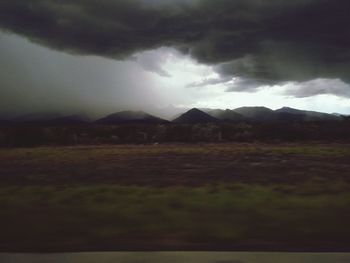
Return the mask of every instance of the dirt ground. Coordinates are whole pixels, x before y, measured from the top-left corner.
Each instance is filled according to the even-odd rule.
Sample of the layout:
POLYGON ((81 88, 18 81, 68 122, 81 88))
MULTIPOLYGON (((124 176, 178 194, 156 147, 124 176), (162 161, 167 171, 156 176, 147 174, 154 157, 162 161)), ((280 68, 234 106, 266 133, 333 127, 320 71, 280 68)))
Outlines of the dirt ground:
POLYGON ((311 144, 250 144, 200 144, 190 145, 184 144, 101 146, 22 148, 0 150, 0 184, 68 184, 111 183, 121 185, 165 186, 181 185, 196 186, 209 184, 235 182, 265 184, 288 183, 293 184, 313 180, 324 181, 335 180, 350 181, 350 145, 336 143, 330 144, 315 143, 311 144))

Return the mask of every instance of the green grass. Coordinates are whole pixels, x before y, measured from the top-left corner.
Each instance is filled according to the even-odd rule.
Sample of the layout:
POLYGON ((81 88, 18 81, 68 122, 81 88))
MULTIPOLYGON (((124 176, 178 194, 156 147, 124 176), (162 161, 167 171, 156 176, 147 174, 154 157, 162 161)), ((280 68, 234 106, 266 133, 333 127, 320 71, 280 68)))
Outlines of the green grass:
POLYGON ((98 158, 121 156, 133 156, 138 155, 142 156, 164 154, 242 154, 262 154, 266 153, 277 154, 289 154, 313 156, 318 157, 322 156, 329 157, 350 156, 350 147, 346 144, 292 144, 277 144, 245 143, 229 144, 182 144, 158 145, 154 146, 150 145, 141 145, 137 146, 133 145, 109 146, 92 146, 70 147, 50 147, 24 148, 0 149, 0 158, 40 161, 48 160, 53 161, 69 160, 81 161, 86 159, 100 157, 98 158))
POLYGON ((0 149, 0 250, 5 251, 31 251, 97 249, 141 248, 148 245, 154 248, 165 246, 169 248, 191 248, 191 245, 202 244, 214 247, 230 247, 302 249, 336 249, 350 247, 350 230, 347 226, 350 221, 350 183, 348 174, 350 151, 349 145, 335 144, 266 144, 256 143, 238 144, 197 144, 98 146, 72 147, 51 147, 0 149))
POLYGON ((343 244, 350 244, 350 230, 346 227, 350 219, 350 186, 340 182, 332 186, 312 184, 308 185, 290 186, 277 185, 273 186, 245 185, 239 184, 196 187, 153 188, 149 187, 126 187, 112 185, 55 187, 51 186, 40 187, 32 186, 21 187, 9 186, 0 186, 0 248, 4 250, 8 248, 20 248, 47 249, 64 248, 69 250, 75 247, 93 246, 100 247, 104 244, 115 245, 116 250, 121 243, 126 242, 141 246, 144 242, 160 244, 164 241, 183 244, 189 243, 220 244, 242 244, 259 246, 265 244, 285 244, 292 247, 343 244))

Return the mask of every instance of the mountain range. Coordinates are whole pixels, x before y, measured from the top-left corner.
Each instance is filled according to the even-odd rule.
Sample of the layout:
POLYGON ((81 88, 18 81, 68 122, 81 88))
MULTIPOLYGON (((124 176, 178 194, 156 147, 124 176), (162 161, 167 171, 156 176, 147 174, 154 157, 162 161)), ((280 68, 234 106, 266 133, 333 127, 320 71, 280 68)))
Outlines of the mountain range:
POLYGON ((170 122, 165 120, 149 114, 142 111, 124 111, 116 113, 107 116, 96 121, 94 122, 97 124, 109 125, 128 124, 136 123, 145 124, 159 124, 166 123, 170 122))
MULTIPOLYGON (((273 110, 265 107, 242 107, 235 109, 200 109, 194 108, 176 116, 171 122, 176 123, 190 124, 203 123, 234 122, 240 122, 244 121, 251 122, 255 122, 298 121, 339 121, 350 118, 339 114, 330 114, 321 112, 301 110, 287 107, 284 107, 277 110, 273 110)), ((171 123, 169 121, 147 113, 142 111, 123 111, 114 113, 94 121, 83 115, 73 115, 65 116, 55 113, 41 113, 29 114, 12 118, 0 118, 0 124, 5 125, 13 123, 31 123, 53 125, 79 125, 91 123, 101 125, 139 124, 162 124, 171 123)))
POLYGON ((220 121, 216 118, 205 112, 195 108, 192 109, 184 113, 172 121, 175 123, 182 123, 186 124, 199 123, 211 123, 220 121))

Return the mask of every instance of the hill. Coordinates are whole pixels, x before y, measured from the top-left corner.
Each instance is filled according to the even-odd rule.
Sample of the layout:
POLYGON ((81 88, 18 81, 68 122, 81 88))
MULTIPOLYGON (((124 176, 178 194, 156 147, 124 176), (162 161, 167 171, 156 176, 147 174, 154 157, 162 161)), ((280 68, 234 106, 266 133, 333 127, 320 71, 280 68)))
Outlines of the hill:
POLYGON ((36 112, 38 113, 33 113, 21 115, 12 119, 12 121, 19 123, 26 122, 43 122, 48 121, 54 119, 63 117, 63 115, 59 113, 43 112, 36 112))
POLYGON ((107 116, 96 121, 94 122, 97 124, 109 125, 128 124, 132 123, 145 124, 158 124, 167 123, 169 122, 165 120, 154 116, 149 114, 142 111, 123 111, 121 112, 115 113, 107 116))
POLYGON ((178 123, 194 124, 199 123, 209 123, 216 122, 220 121, 218 119, 213 117, 207 113, 195 108, 193 108, 180 116, 173 121, 173 122, 178 123))
POLYGON ((274 112, 281 114, 289 114, 296 115, 300 116, 303 121, 331 121, 342 120, 342 117, 334 114, 329 114, 320 112, 312 111, 301 110, 293 108, 288 107, 284 107, 282 108, 277 110, 274 112))
POLYGON ((56 126, 56 125, 60 126, 61 125, 74 125, 87 124, 91 122, 91 121, 88 117, 80 115, 69 115, 71 116, 66 116, 52 119, 44 122, 44 124, 56 126))
POLYGON ((232 122, 238 121, 242 121, 246 118, 244 116, 238 113, 233 110, 228 109, 224 110, 219 109, 216 109, 212 110, 208 110, 207 113, 213 117, 224 121, 234 121, 232 122))
POLYGON ((267 121, 274 121, 278 119, 277 114, 272 110, 268 108, 264 107, 243 107, 235 109, 233 111, 239 114, 252 121, 264 122, 267 121))

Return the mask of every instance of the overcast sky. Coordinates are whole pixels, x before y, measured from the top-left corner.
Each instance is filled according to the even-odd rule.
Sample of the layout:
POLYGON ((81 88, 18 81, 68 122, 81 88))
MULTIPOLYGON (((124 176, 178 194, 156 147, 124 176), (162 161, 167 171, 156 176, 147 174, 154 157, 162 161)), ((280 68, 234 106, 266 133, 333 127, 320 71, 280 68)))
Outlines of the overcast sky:
POLYGON ((1 0, 0 7, 0 114, 46 111, 100 115, 126 109, 140 109, 154 112, 170 105, 181 108, 199 107, 208 108, 234 108, 242 106, 266 106, 274 109, 284 106, 328 112, 350 113, 350 32, 348 28, 350 21, 350 2, 346 0, 296 0, 292 1, 276 0, 80 0, 73 1, 62 0, 1 0))

